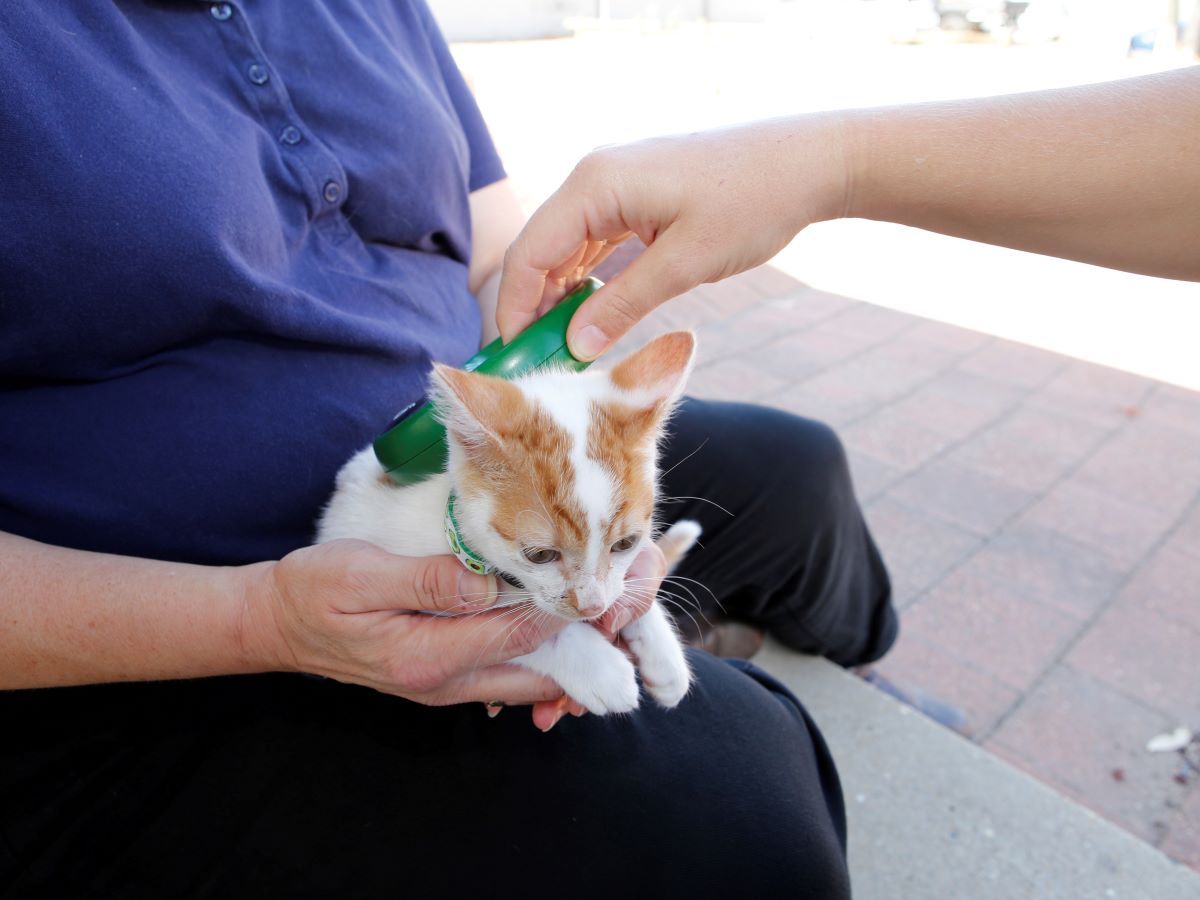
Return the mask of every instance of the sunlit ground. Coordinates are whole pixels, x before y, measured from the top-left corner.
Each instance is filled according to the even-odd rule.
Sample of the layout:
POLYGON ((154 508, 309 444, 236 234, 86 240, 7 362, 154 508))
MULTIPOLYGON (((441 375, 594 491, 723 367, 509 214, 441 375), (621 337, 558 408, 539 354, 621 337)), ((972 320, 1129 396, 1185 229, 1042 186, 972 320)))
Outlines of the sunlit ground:
MULTIPOLYGON (((683 25, 586 23, 576 38, 454 45, 454 53, 473 86, 523 203, 530 211, 561 182, 578 158, 594 146, 802 111, 1014 92, 1126 77, 1188 64, 1192 58, 1175 54, 1126 56, 1117 38, 1018 46, 936 39, 915 45, 894 44, 866 24, 840 23, 837 28, 813 28, 799 12, 766 25, 683 25)), ((1132 275, 990 247, 891 225, 855 220, 818 225, 801 234, 774 262, 798 279, 822 289, 1001 336, 1200 390, 1200 286, 1132 275)), ((1022 159, 1011 160, 1012 179, 1022 178, 1022 159)))

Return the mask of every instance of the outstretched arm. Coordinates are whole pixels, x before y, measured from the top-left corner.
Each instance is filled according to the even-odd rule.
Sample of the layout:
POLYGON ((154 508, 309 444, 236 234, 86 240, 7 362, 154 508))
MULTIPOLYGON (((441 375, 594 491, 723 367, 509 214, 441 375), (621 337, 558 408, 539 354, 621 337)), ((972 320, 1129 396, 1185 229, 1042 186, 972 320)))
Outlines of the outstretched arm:
POLYGON ((855 113, 850 116, 851 141, 847 215, 901 223, 964 238, 1156 276, 1200 281, 1200 79, 1200 66, 1128 80, 1026 94, 855 113))
POLYGON ((1193 163, 1200 141, 1200 66, 1174 72, 1088 86, 1001 97, 789 117, 725 130, 652 140, 598 151, 584 158, 561 188, 533 215, 506 255, 497 316, 500 332, 509 339, 588 272, 597 246, 610 247, 636 233, 649 247, 629 268, 585 303, 572 320, 568 338, 577 356, 593 359, 655 306, 701 283, 719 280, 766 261, 808 224, 851 215, 895 222, 981 241, 1153 275, 1200 280, 1200 168, 1193 163))

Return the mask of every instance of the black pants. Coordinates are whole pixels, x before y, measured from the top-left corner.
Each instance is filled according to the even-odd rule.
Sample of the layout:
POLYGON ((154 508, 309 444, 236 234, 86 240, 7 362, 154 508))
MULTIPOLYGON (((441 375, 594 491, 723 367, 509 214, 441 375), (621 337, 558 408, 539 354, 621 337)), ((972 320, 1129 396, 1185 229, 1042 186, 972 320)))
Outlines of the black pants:
MULTIPOLYGON (((754 667, 692 653, 696 687, 677 709, 665 713, 649 703, 629 717, 566 719, 544 736, 515 708, 490 721, 478 705, 431 709, 360 688, 302 676, 273 675, 13 692, 0 695, 0 887, 3 896, 506 897, 847 897, 844 812, 835 768, 813 723, 789 691, 754 667)), ((689 401, 679 415, 664 460, 665 518, 697 517, 707 532, 680 574, 706 583, 732 615, 764 623, 789 644, 851 663, 882 655, 896 633, 886 577, 854 502, 840 446, 825 427, 757 407, 689 401)))

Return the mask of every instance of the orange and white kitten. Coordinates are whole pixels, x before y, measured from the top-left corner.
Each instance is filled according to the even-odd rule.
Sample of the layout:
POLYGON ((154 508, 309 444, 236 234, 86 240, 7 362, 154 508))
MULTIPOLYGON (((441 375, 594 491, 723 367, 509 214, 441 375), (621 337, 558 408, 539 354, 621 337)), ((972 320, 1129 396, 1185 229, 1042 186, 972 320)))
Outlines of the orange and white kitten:
MULTIPOLYGON (((669 414, 682 393, 695 354, 694 335, 676 331, 657 338, 607 372, 540 371, 508 382, 435 364, 430 391, 447 429, 449 457, 447 472, 411 486, 396 486, 384 473, 369 446, 352 458, 338 475, 337 488, 319 523, 318 540, 361 538, 399 555, 424 556, 448 553, 444 522, 450 491, 455 495, 454 515, 466 544, 503 573, 501 604, 522 605, 574 621, 531 653, 512 661, 554 679, 568 695, 595 714, 631 711, 639 703, 634 664, 586 621, 601 616, 626 589, 625 576, 636 555, 652 540, 657 471, 657 444, 669 414)), ((647 613, 620 632, 649 692, 662 707, 675 707, 689 690, 690 672, 673 623, 657 602, 647 613)), ((659 541, 670 563, 681 557, 701 533, 698 524, 688 521, 675 524, 659 541)))

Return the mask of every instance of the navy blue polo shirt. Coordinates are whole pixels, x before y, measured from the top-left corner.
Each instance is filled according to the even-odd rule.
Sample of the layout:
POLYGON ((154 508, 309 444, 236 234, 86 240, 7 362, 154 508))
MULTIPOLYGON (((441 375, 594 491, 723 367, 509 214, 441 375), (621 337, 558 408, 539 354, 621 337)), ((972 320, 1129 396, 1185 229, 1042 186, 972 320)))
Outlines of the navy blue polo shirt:
POLYGON ((393 412, 420 396, 431 360, 460 363, 478 347, 481 319, 466 283, 470 246, 469 193, 504 176, 483 121, 425 5, 405 0, 250 0, 228 3, 67 0, 0 4, 0 157, 6 165, 0 195, 0 529, 64 546, 183 561, 232 564, 277 557, 311 541, 314 521, 342 463, 386 426, 393 412))

